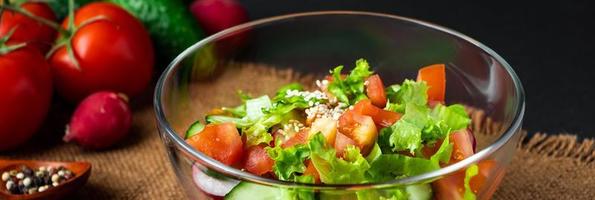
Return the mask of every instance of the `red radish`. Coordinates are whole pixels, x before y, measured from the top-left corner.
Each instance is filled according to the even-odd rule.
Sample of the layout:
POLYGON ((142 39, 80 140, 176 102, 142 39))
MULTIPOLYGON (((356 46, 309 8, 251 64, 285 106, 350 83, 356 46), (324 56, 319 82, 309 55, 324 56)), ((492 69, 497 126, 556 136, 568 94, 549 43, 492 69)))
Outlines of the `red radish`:
POLYGON ((86 148, 93 149, 103 149, 111 146, 123 138, 127 135, 131 126, 132 118, 131 111, 128 105, 127 98, 124 94, 105 91, 93 93, 83 100, 76 109, 66 130, 66 134, 62 140, 68 142, 73 141, 86 148))
POLYGON ((240 3, 234 0, 197 0, 192 3, 190 8, 191 12, 208 34, 213 34, 225 29, 245 22, 248 20, 247 13, 240 3))
MULTIPOLYGON (((231 27, 248 21, 247 13, 240 3, 234 0, 197 0, 191 5, 190 10, 202 28, 210 35, 231 27)), ((239 49, 244 46, 247 41, 249 33, 247 29, 243 31, 228 35, 216 43, 216 52, 221 55, 232 54, 239 49)))

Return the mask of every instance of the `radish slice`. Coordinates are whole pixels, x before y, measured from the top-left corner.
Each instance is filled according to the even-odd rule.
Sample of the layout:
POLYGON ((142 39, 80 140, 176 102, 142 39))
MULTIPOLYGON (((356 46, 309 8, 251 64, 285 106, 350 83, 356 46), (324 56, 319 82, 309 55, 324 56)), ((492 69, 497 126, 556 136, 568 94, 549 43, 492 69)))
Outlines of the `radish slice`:
POLYGON ((212 177, 206 174, 198 168, 195 163, 192 167, 192 174, 195 185, 199 187, 203 191, 209 194, 216 196, 224 196, 232 190, 236 185, 240 183, 240 181, 226 178, 221 179, 212 177))

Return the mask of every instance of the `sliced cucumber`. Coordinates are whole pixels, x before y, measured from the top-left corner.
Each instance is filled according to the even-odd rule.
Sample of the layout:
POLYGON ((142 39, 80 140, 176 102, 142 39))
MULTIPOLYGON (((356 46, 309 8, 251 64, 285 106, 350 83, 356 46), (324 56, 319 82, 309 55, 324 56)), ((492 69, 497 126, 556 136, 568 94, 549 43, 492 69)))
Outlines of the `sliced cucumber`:
POLYGON ((428 184, 418 184, 420 185, 415 185, 407 186, 406 189, 407 195, 408 193, 409 200, 428 200, 432 198, 432 190, 430 185, 428 184))
POLYGON ((237 125, 236 126, 237 128, 241 128, 247 126, 246 122, 240 118, 231 117, 227 116, 219 115, 208 115, 210 116, 206 116, 205 120, 207 124, 212 124, 210 123, 217 124, 228 122, 232 122, 237 125))
POLYGON ((205 125, 201 123, 201 122, 197 120, 197 121, 192 124, 186 132, 185 135, 185 139, 187 139, 197 134, 203 130, 205 126, 205 125))
POLYGON ((253 183, 242 182, 235 187, 223 198, 226 200, 255 200, 257 199, 278 200, 293 199, 285 194, 287 193, 282 192, 283 189, 272 187, 255 184, 253 183))

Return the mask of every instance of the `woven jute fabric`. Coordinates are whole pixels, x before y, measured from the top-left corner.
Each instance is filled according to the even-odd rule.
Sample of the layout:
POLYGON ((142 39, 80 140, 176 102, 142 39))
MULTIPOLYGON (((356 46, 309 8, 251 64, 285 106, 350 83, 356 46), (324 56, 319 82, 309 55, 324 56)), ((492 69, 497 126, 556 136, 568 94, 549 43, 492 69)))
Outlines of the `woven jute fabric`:
MULTIPOLYGON (((88 183, 69 197, 71 199, 185 199, 186 197, 174 174, 157 131, 150 95, 149 93, 133 102, 134 118, 131 134, 114 148, 100 151, 84 150, 74 144, 63 143, 61 139, 72 108, 61 104, 54 105, 46 123, 31 141, 16 151, 0 153, 0 159, 24 159, 78 161, 87 161, 92 163, 92 172, 88 183)), ((552 135, 537 133, 530 137, 526 137, 518 147, 515 155, 499 188, 492 199, 595 199, 595 161, 594 140, 588 139, 579 141, 575 135, 568 134, 552 135)), ((211 91, 234 89, 229 83, 234 81, 239 84, 254 83, 255 87, 269 87, 268 93, 280 85, 291 81, 299 76, 288 70, 271 70, 253 66, 246 66, 233 70, 234 77, 245 77, 240 80, 214 82, 210 87, 211 91)), ((481 112, 473 114, 473 130, 481 134, 501 130, 496 123, 479 116, 481 112)), ((224 98, 237 98, 235 95, 224 98)), ((225 77, 228 71, 220 75, 225 77)))

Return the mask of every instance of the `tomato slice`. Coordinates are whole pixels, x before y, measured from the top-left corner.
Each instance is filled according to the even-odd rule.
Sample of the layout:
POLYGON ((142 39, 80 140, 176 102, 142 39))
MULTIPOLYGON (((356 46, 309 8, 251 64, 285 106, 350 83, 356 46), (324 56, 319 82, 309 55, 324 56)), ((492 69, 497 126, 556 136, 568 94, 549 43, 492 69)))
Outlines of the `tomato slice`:
POLYGON ((383 82, 378 74, 377 74, 370 76, 366 81, 367 85, 366 86, 366 94, 370 100, 374 105, 382 108, 385 107, 387 100, 385 93, 384 88, 383 82))
POLYGON ((264 145, 251 146, 251 147, 247 149, 246 158, 244 165, 244 169, 245 169, 249 172, 260 176, 266 173, 271 172, 274 164, 274 161, 270 158, 265 149, 264 145))
POLYGON ((306 164, 306 169, 303 174, 305 175, 309 175, 314 177, 315 181, 316 185, 317 184, 321 183, 320 179, 320 175, 314 165, 311 161, 312 160, 307 160, 305 164, 306 164))
POLYGON ((335 147, 337 157, 343 157, 345 150, 349 145, 357 146, 357 145, 354 140, 351 139, 345 135, 337 131, 336 138, 334 145, 334 149, 335 147))
POLYGON ((451 158, 451 162, 456 162, 464 159, 474 154, 473 145, 473 139, 469 130, 465 129, 464 130, 460 130, 452 133, 450 135, 450 140, 453 144, 453 150, 451 158))
POLYGON ((281 144, 281 147, 284 148, 288 148, 298 144, 306 144, 308 140, 309 133, 309 129, 307 127, 306 129, 302 129, 301 131, 297 133, 292 137, 291 137, 281 144))
POLYGON ((373 120, 370 116, 358 114, 355 110, 349 110, 344 112, 339 119, 339 132, 345 135, 354 141, 356 145, 361 151, 362 155, 367 155, 376 140, 378 134, 376 126, 373 120))
POLYGON ((378 127, 382 128, 390 126, 401 118, 401 114, 396 112, 388 111, 377 107, 372 104, 371 100, 365 99, 361 100, 355 104, 353 110, 359 114, 364 115, 370 116, 378 127))
POLYGON ((417 81, 425 81, 429 87, 427 92, 429 101, 437 101, 444 102, 445 96, 446 83, 445 66, 444 64, 435 64, 421 68, 418 72, 417 81))
MULTIPOLYGON (((471 178, 469 184, 472 191, 477 195, 484 186, 490 186, 481 194, 486 197, 491 197, 503 177, 503 170, 496 171, 497 169, 497 162, 493 160, 483 160, 478 163, 479 173, 471 178), (493 180, 489 185, 485 185, 488 179, 493 180)), ((465 170, 461 170, 433 182, 432 184, 435 194, 436 200, 456 200, 463 199, 465 189, 464 186, 465 170)))
POLYGON ((215 125, 213 124, 206 125, 204 129, 201 132, 186 140, 186 142, 196 149, 216 160, 217 160, 227 165, 232 165, 240 161, 243 153, 243 143, 238 131, 237 130, 235 124, 231 123, 223 123, 215 125))

